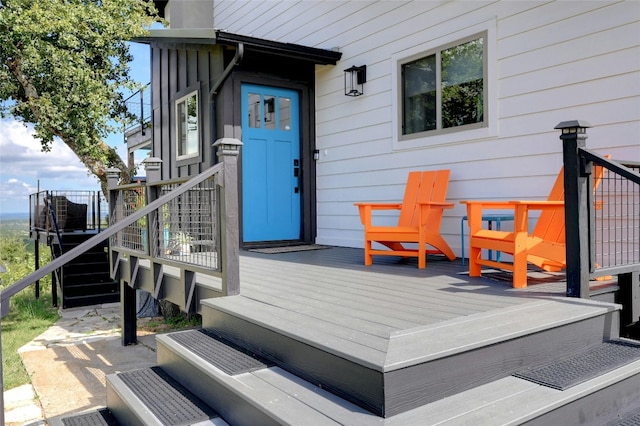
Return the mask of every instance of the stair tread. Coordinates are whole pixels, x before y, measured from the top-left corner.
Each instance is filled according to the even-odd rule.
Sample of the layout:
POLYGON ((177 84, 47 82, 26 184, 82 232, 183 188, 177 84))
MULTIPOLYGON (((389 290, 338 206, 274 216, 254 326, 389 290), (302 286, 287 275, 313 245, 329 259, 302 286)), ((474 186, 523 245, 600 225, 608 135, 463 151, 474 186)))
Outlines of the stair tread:
POLYGON ((428 418, 431 424, 450 422, 457 424, 520 424, 606 388, 625 379, 635 376, 640 383, 640 361, 635 361, 577 385, 564 391, 555 389, 512 376, 500 379, 457 394, 392 417, 399 424, 417 424, 418 419, 428 418))
POLYGON ((386 347, 382 349, 370 347, 368 333, 362 333, 362 338, 353 330, 317 320, 311 319, 303 313, 276 307, 241 296, 201 300, 203 306, 231 313, 236 316, 287 336, 291 336, 312 346, 320 347, 328 352, 376 370, 387 372, 469 351, 481 347, 517 338, 609 312, 617 309, 612 305, 599 302, 582 300, 578 303, 561 298, 536 300, 509 307, 469 315, 436 323, 390 333, 386 347))
POLYGON ((137 396, 153 414, 157 418, 165 425, 186 425, 204 421, 214 418, 219 417, 215 411, 187 389, 174 380, 159 367, 136 370, 117 374, 118 378, 137 396))
POLYGON ((65 426, 117 426, 118 423, 109 410, 105 408, 61 419, 62 424, 65 426))
POLYGON ((614 339, 567 358, 540 366, 530 367, 514 374, 514 376, 556 389, 565 390, 578 384, 636 360, 640 359, 640 342, 621 339, 614 339))
POLYGON ((323 425, 347 424, 354 425, 367 425, 380 424, 381 418, 372 413, 349 402, 278 367, 270 367, 232 376, 209 363, 199 355, 185 348, 169 335, 157 335, 158 346, 164 345, 187 360, 196 364, 201 374, 205 374, 223 385, 226 390, 234 393, 253 406, 257 406, 280 424, 299 424, 300 419, 305 419, 306 424, 323 425))
POLYGON ((269 367, 271 364, 263 360, 258 356, 248 352, 237 346, 232 346, 230 342, 220 338, 207 330, 200 329, 168 334, 168 336, 210 363, 230 375, 235 375, 260 369, 269 367))

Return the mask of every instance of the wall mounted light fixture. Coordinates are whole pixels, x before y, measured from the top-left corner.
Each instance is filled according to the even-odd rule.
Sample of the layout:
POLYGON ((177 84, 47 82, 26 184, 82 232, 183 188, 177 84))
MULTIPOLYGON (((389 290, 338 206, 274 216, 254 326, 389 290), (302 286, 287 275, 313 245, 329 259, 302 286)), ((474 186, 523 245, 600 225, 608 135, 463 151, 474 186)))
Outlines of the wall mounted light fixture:
POLYGON ((313 152, 313 158, 316 162, 317 161, 320 159, 320 151, 317 149, 316 148, 313 152))
POLYGON ((363 86, 366 81, 366 64, 361 66, 353 66, 345 70, 345 95, 353 97, 363 95, 364 91, 363 86))

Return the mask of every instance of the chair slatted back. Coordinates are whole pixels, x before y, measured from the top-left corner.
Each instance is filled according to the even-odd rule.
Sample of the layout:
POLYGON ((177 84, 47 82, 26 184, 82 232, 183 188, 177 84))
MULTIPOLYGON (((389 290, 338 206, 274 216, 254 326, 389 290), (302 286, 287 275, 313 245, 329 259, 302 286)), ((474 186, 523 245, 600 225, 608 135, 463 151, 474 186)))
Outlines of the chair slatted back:
MULTIPOLYGON (((401 211, 398 223, 399 226, 410 226, 415 227, 419 226, 419 206, 418 201, 425 202, 445 202, 446 198, 450 173, 450 170, 438 170, 434 171, 414 171, 409 173, 401 211)), ((430 228, 435 229, 439 229, 442 218, 442 209, 432 209, 427 220, 430 228)))

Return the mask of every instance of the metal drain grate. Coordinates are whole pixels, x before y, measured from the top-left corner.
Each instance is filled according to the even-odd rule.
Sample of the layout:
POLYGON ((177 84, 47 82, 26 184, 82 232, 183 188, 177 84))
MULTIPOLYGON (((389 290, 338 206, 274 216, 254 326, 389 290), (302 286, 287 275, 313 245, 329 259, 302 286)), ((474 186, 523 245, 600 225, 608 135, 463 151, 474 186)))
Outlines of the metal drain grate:
POLYGON ((216 412, 188 390, 172 378, 159 367, 153 367, 148 369, 142 369, 118 374, 118 376, 129 388, 164 425, 171 426, 188 425, 220 416, 216 412))
POLYGON ((86 413, 71 417, 63 418, 62 423, 66 426, 118 426, 118 423, 108 409, 104 408, 99 410, 86 413))
POLYGON ((236 375, 241 373, 253 371, 269 367, 270 365, 263 361, 259 357, 216 336, 206 330, 190 330, 192 331, 173 333, 168 336, 173 339, 211 364, 230 375, 236 375))
POLYGON ((622 418, 611 421, 606 424, 606 426, 635 426, 640 425, 640 409, 624 414, 622 418))
POLYGON ((603 343, 598 346, 566 359, 516 373, 512 375, 544 386, 560 390, 565 390, 634 361, 640 359, 640 342, 634 342, 615 339, 603 343))

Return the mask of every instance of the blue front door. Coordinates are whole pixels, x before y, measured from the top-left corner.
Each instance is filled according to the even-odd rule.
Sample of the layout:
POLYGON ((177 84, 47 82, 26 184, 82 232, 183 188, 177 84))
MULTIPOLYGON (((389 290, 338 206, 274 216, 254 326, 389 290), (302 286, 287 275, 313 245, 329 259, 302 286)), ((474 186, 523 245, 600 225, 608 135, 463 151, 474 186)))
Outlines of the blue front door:
POLYGON ((301 178, 299 112, 299 99, 296 91, 257 85, 243 84, 241 89, 242 103, 242 143, 243 242, 252 242, 300 239, 301 206, 300 191, 301 178))

